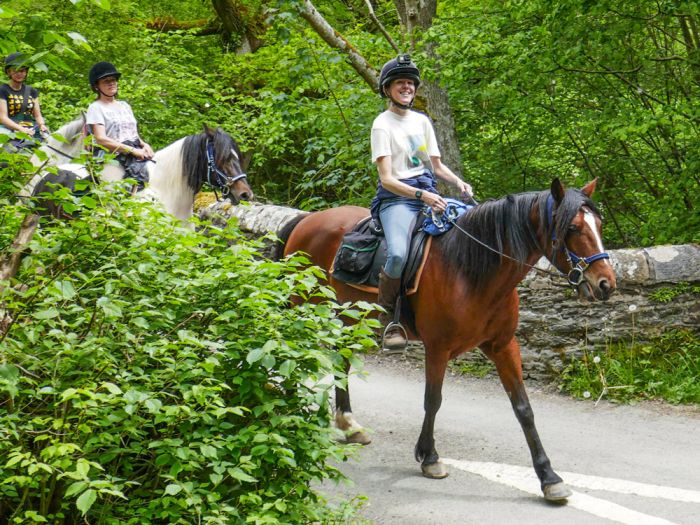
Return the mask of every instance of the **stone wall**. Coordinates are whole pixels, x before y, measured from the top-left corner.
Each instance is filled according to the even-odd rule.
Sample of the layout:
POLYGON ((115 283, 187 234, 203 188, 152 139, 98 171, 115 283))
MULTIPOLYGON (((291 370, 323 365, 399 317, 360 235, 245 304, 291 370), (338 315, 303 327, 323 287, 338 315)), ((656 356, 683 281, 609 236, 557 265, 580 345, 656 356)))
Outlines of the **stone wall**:
MULTIPOLYGON (((571 356, 587 351, 604 349, 606 345, 618 342, 646 341, 668 329, 679 328, 690 329, 698 334, 700 326, 700 245, 680 245, 637 249, 609 250, 617 279, 617 289, 608 302, 580 303, 569 288, 532 270, 518 288, 521 301, 518 335, 522 346, 523 368, 527 375, 537 378, 550 377, 560 371, 571 356)), ((541 260, 540 265, 551 269, 547 261, 541 260)))
MULTIPOLYGON (((583 303, 578 301, 563 279, 559 280, 532 270, 518 288, 521 301, 518 335, 522 348, 523 368, 526 376, 537 379, 547 379, 558 373, 572 356, 588 351, 604 349, 606 345, 618 342, 646 341, 668 329, 683 328, 699 333, 700 326, 700 245, 680 245, 638 249, 610 250, 610 254, 617 278, 617 291, 608 302, 583 303)), ((288 220, 303 212, 290 208, 270 205, 232 206, 219 203, 205 209, 200 215, 220 216, 223 221, 236 218, 242 231, 258 236, 271 232, 277 232, 288 220)), ((538 264, 541 268, 552 269, 543 258, 538 264)))

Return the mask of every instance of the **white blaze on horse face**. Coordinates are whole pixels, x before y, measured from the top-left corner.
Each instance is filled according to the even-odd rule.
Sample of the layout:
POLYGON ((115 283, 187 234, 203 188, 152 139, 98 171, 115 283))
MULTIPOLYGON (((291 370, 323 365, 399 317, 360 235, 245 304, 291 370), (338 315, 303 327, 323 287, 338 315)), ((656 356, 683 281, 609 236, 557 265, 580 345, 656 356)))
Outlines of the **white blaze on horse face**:
MULTIPOLYGON (((584 221, 588 226, 594 236, 597 247, 598 253, 602 253, 606 251, 603 246, 602 240, 596 225, 596 220, 595 216, 591 210, 585 209, 584 212, 584 221)), ((609 265, 612 263, 607 258, 602 260, 609 265)))

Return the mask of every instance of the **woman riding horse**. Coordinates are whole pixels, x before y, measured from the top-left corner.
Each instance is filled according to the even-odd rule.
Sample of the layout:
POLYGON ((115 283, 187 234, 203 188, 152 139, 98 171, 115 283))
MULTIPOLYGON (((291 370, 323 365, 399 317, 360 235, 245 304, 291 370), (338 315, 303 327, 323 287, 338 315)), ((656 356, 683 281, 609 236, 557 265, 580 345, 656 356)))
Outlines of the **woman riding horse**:
POLYGON ((407 260, 412 230, 418 213, 427 205, 438 213, 445 211, 446 202, 437 192, 435 176, 457 187, 461 194, 471 195, 473 189, 443 164, 432 125, 427 116, 411 109, 420 80, 419 70, 406 53, 385 63, 381 71, 379 92, 381 96, 389 99, 388 109, 379 115, 374 121, 371 132, 371 145, 372 161, 376 163, 379 174, 377 191, 371 206, 373 216, 380 221, 387 243, 388 257, 379 277, 379 293, 378 302, 385 311, 380 316, 380 323, 385 327, 382 344, 386 350, 404 349, 407 342, 399 325, 392 322, 395 316, 395 308, 401 286, 401 276, 407 260))
MULTIPOLYGON (((556 178, 548 191, 517 194, 481 204, 455 220, 453 228, 433 241, 414 294, 408 296, 402 312, 407 330, 423 342, 425 349, 425 416, 414 452, 424 476, 443 479, 448 473, 435 447, 434 424, 442 399, 442 388, 448 361, 478 347, 495 365, 516 417, 524 433, 545 499, 563 501, 572 493, 554 470, 541 442, 523 381, 519 343, 515 335, 518 324, 518 284, 544 255, 577 291, 581 299, 607 300, 615 289, 616 281, 614 270, 604 249, 601 234, 601 219, 591 198, 597 182, 592 181, 581 189, 566 189, 556 178)), ((344 206, 299 216, 287 223, 277 234, 281 240, 279 256, 299 252, 307 254, 311 263, 324 269, 339 303, 376 300, 376 295, 336 280, 330 272, 338 248, 345 234, 370 213, 366 208, 344 206)), ((369 437, 354 418, 347 386, 339 384, 336 388, 336 424, 351 442, 369 443, 369 437)))
MULTIPOLYGON (((0 86, 0 133, 8 134, 16 132, 21 132, 31 136, 36 141, 41 141, 49 131, 44 120, 39 102, 38 91, 26 83, 29 68, 26 57, 22 53, 16 52, 6 56, 4 69, 9 81, 0 86)), ((14 139, 13 145, 19 149, 36 147, 36 143, 32 140, 14 139)))
POLYGON ((117 155, 116 159, 125 169, 124 178, 132 178, 138 182, 135 191, 141 191, 148 181, 148 171, 145 163, 153 158, 154 153, 150 145, 141 139, 138 130, 137 122, 130 106, 127 102, 116 99, 118 92, 118 83, 121 73, 109 62, 98 62, 91 67, 89 74, 89 80, 91 88, 97 95, 97 99, 89 105, 86 116, 86 123, 97 144, 102 148, 117 155))

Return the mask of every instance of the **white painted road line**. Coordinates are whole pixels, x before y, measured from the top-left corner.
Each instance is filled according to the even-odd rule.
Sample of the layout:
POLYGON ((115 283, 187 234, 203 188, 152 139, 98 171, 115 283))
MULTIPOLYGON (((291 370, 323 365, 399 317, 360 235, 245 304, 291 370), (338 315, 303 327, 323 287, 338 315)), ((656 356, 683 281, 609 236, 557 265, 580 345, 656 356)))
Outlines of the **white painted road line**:
MULTIPOLYGON (((566 484, 594 490, 599 490, 695 503, 700 503, 700 492, 690 490, 633 482, 619 479, 590 476, 566 472, 559 472, 566 484)), ((488 462, 465 461, 443 458, 443 462, 458 469, 478 475, 495 482, 507 485, 537 496, 542 496, 539 482, 532 468, 488 462)), ((630 525, 674 525, 670 521, 636 511, 608 501, 575 491, 568 500, 568 506, 576 508, 600 517, 630 525)))

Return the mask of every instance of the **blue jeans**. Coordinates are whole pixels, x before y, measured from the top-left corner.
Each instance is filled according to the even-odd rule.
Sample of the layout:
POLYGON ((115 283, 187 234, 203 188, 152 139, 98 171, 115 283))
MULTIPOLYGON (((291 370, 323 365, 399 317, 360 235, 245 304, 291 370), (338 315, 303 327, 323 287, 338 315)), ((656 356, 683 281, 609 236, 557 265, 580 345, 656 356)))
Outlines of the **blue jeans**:
POLYGON ((384 267, 384 272, 391 278, 400 278, 407 260, 410 246, 411 236, 416 217, 423 208, 423 203, 417 200, 403 200, 382 202, 379 212, 381 222, 387 242, 387 260, 384 267))

